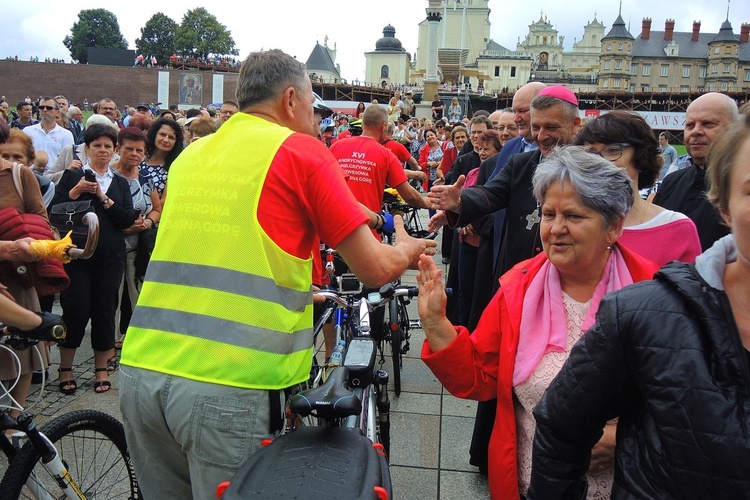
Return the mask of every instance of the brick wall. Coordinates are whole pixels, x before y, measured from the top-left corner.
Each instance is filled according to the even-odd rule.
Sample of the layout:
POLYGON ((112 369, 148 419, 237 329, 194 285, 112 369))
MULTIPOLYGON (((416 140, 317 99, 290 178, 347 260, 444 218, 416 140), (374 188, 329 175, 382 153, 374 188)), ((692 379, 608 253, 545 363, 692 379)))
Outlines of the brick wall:
MULTIPOLYGON (((0 95, 4 95, 12 107, 28 95, 35 101, 39 96, 63 94, 73 103, 83 103, 85 98, 92 104, 105 96, 112 98, 121 109, 126 104, 133 106, 142 102, 157 102, 158 69, 89 65, 0 60, 0 95)), ((164 110, 168 104, 179 103, 179 75, 188 71, 183 70, 169 70, 169 102, 161 105, 164 110)), ((235 100, 235 94, 238 73, 221 73, 224 77, 224 96, 222 100, 235 100)), ((203 76, 203 105, 212 103, 213 79, 211 72, 200 72, 203 76)))

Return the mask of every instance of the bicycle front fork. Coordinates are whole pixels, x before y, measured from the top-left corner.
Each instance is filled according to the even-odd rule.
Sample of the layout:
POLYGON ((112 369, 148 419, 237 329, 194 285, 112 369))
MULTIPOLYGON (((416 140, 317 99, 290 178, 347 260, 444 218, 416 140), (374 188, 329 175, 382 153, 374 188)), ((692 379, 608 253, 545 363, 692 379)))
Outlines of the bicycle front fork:
POLYGON ((378 412, 378 421, 380 432, 380 439, 387 453, 389 452, 390 438, 390 403, 387 388, 389 377, 388 373, 384 370, 377 370, 374 376, 373 381, 377 390, 377 399, 376 403, 378 412))

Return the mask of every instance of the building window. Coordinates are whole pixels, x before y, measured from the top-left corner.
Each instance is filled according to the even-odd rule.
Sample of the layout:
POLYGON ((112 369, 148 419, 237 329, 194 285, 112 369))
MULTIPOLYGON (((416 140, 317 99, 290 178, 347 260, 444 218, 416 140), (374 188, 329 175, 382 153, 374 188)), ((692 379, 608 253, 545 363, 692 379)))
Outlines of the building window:
POLYGON ((682 76, 687 79, 690 75, 690 67, 688 66, 684 66, 683 68, 683 72, 682 76))
POLYGON ((605 70, 609 70, 610 68, 610 61, 608 60, 604 62, 604 68, 605 70))
POLYGON ((705 78, 707 74, 707 67, 701 67, 700 70, 700 78, 705 78))
POLYGON ((681 86, 680 88, 680 92, 683 93, 689 93, 689 87, 687 86, 681 86))
POLYGON ((602 87, 604 88, 608 88, 609 84, 609 79, 603 79, 602 82, 602 87))
POLYGON ((623 50, 623 44, 622 42, 618 42, 617 47, 618 50, 623 50))
POLYGON ((510 71, 510 77, 512 78, 516 77, 516 68, 515 66, 511 66, 510 71))
POLYGON ((725 49, 725 53, 727 54, 731 54, 732 52, 732 48, 731 46, 727 46, 725 49))
POLYGON ((643 67, 643 76, 650 76, 650 64, 644 64, 643 67))
POLYGON ((720 47, 716 46, 714 50, 714 54, 720 54, 720 47))
POLYGON ((613 87, 616 88, 620 88, 620 80, 618 77, 617 79, 613 79, 613 87))
POLYGON ((709 91, 714 92, 712 91, 716 91, 716 84, 714 83, 710 83, 709 86, 709 91))
POLYGON ((645 84, 643 84, 641 90, 643 92, 649 92, 649 85, 645 84))
POLYGON ((728 83, 726 82, 722 82, 721 86, 721 90, 724 91, 728 91, 728 83))
POLYGON ((659 92, 664 93, 668 92, 667 91, 667 86, 665 85, 659 85, 659 92))
POLYGON ((750 70, 746 70, 745 72, 744 81, 750 81, 750 70))
POLYGON ((621 70, 622 68, 622 61, 620 60, 616 60, 615 63, 615 69, 617 70, 621 70))
POLYGON ((497 77, 501 76, 500 75, 500 68, 499 66, 495 66, 494 76, 497 77))
POLYGON ((725 73, 729 73, 730 71, 730 64, 726 64, 725 62, 723 69, 724 74, 725 73))
POLYGON ((611 43, 608 43, 606 47, 607 52, 612 50, 612 46, 611 43))
POLYGON ((629 92, 634 93, 635 91, 635 84, 631 84, 629 87, 629 92))
POLYGON ((387 65, 383 65, 381 68, 381 78, 389 78, 389 68, 387 65))
POLYGON ((632 64, 631 67, 631 73, 632 75, 636 75, 637 73, 637 66, 634 64, 632 64))
POLYGON ((718 66, 717 64, 713 64, 712 67, 712 73, 718 73, 718 66))
POLYGON ((665 65, 661 66, 661 77, 667 77, 668 75, 668 66, 663 66, 665 65))

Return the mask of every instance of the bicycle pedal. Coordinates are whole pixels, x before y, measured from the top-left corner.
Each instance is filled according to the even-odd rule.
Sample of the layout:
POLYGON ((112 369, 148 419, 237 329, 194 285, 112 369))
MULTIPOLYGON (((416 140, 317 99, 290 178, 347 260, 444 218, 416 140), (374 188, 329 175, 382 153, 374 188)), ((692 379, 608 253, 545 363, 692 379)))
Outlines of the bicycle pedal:
POLYGON ((420 329, 424 328, 423 327, 421 319, 410 319, 409 322, 409 328, 420 329))
POLYGON ((408 340, 406 340, 403 344, 401 349, 401 353, 404 354, 408 353, 410 348, 410 345, 408 340))

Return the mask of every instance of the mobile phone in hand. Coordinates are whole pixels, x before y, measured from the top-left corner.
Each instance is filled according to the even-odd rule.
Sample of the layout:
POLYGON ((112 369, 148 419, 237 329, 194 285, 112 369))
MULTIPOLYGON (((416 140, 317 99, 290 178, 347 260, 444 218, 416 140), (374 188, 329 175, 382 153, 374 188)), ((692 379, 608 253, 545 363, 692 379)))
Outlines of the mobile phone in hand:
POLYGON ((91 171, 90 170, 86 170, 84 173, 84 179, 88 182, 96 182, 96 178, 95 174, 91 171))

